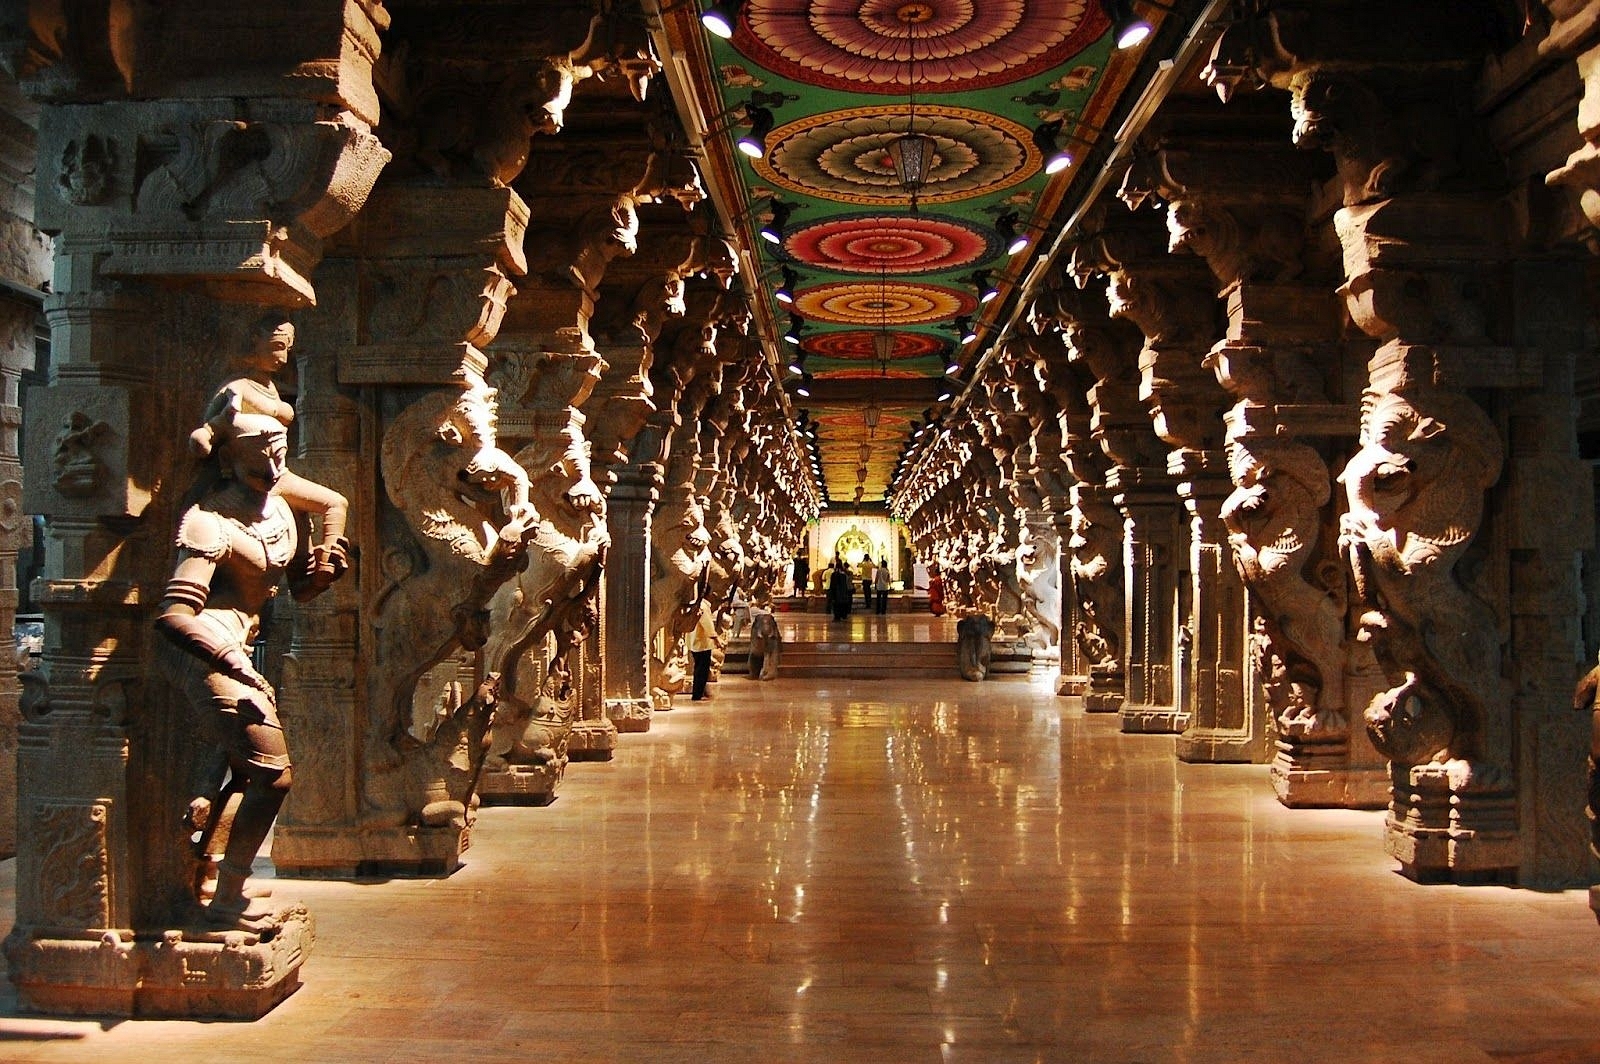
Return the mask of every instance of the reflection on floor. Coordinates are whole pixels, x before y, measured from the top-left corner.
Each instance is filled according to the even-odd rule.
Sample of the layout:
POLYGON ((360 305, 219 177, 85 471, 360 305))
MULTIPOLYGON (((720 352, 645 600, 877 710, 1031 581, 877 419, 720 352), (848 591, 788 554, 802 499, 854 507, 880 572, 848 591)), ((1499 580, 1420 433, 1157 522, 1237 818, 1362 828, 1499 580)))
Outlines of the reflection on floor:
MULTIPOLYGON (((484 809, 467 866, 447 881, 277 882, 276 894, 308 901, 320 936, 300 992, 256 1025, 17 1018, 14 995, 0 985, 0 1060, 141 1062, 464 1061, 793 1064, 1361 1062, 1573 1064, 1600 1061, 1600 934, 1582 892, 1544 894, 1500 888, 1419 887, 1394 874, 1379 848, 1379 813, 1287 811, 1273 802, 1263 768, 1176 764, 1171 736, 1130 736, 1038 683, 727 681, 711 701, 659 716, 650 734, 626 736, 614 763, 574 765, 553 807, 484 809)), ((0 931, 7 927, 14 893, 14 861, 0 864, 0 931)))

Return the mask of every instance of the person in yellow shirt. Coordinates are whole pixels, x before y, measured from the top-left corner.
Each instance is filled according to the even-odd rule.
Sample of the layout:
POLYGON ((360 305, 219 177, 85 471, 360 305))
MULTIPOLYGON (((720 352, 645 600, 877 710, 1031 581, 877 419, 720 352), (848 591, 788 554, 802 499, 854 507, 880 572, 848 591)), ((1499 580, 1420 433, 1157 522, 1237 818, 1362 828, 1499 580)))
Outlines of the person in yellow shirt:
POLYGON ((693 661, 693 673, 691 701, 699 701, 708 699, 707 687, 710 674, 712 654, 716 642, 717 632, 715 613, 709 601, 702 597, 697 608, 695 624, 688 637, 688 643, 693 661))

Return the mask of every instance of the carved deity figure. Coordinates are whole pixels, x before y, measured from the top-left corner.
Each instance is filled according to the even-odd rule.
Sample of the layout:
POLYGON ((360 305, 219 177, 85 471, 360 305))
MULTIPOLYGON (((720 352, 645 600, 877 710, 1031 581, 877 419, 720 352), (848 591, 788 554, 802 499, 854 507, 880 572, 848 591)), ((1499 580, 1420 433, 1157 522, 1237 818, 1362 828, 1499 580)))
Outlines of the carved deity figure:
POLYGON ((211 440, 229 476, 183 513, 177 535, 178 559, 155 624, 164 641, 156 652, 160 667, 191 704, 199 728, 216 740, 195 768, 196 796, 189 811, 199 830, 199 855, 222 853, 205 918, 212 924, 258 929, 273 916, 270 909, 252 902, 244 883, 290 786, 290 763, 273 688, 252 664, 250 648, 259 634, 260 613, 286 574, 297 597, 310 597, 326 587, 287 500, 274 490, 286 471, 287 442, 283 423, 269 415, 240 412, 235 405, 213 422, 211 440))
POLYGON ((661 502, 652 520, 652 579, 650 587, 650 633, 653 640, 658 637, 666 643, 662 656, 652 655, 652 687, 661 693, 658 700, 680 684, 681 677, 669 674, 669 665, 676 656, 676 649, 693 618, 693 611, 710 558, 711 535, 705 527, 703 511, 691 484, 668 484, 663 490, 661 502))
MULTIPOLYGON (((223 421, 235 412, 270 417, 287 429, 295 418, 294 407, 282 400, 273 378, 286 367, 295 339, 295 326, 280 314, 267 314, 252 325, 247 348, 234 365, 239 374, 220 385, 204 413, 205 423, 190 435, 190 449, 203 458, 210 457, 223 421)), ((344 539, 348 505, 343 495, 285 469, 273 490, 296 512, 319 517, 323 540, 311 548, 320 580, 329 583, 342 571, 347 548, 344 539)), ((224 473, 214 465, 202 473, 200 491, 224 473)))
POLYGON ((1022 596, 1022 611, 1035 623, 1025 637, 1036 652, 1049 650, 1060 645, 1061 609, 1059 550, 1058 542, 1054 534, 1039 534, 1025 525, 1022 531, 1022 542, 1018 550, 1018 581, 1022 596))
POLYGON ((503 677, 489 754, 491 769, 510 763, 547 764, 559 759, 571 702, 569 653, 597 623, 595 602, 610 540, 605 523, 605 502, 591 476, 589 449, 576 418, 569 416, 559 430, 542 432, 516 455, 517 466, 535 473, 530 485, 533 519, 523 540, 528 561, 516 578, 497 591, 490 605, 492 638, 484 653, 489 669, 503 677), (554 641, 544 680, 529 690, 523 674, 526 655, 542 646, 549 636, 554 641))

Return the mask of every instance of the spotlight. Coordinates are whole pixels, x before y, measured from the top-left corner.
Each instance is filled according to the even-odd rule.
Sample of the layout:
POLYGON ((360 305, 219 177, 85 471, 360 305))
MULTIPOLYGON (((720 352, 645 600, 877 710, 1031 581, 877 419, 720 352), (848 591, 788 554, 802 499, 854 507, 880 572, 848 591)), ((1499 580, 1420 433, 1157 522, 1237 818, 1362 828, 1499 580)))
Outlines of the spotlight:
POLYGON ((964 345, 977 339, 978 333, 968 317, 958 317, 955 322, 956 329, 960 338, 960 343, 964 345))
POLYGON ((1152 32, 1152 24, 1135 14, 1131 0, 1101 0, 1101 7, 1113 25, 1113 38, 1118 49, 1123 50, 1133 48, 1144 42, 1152 32))
POLYGON ((781 245, 783 238, 783 231, 786 227, 796 205, 774 199, 770 203, 772 218, 760 227, 759 234, 762 238, 772 243, 781 245))
POLYGON ((947 377, 941 380, 936 400, 939 402, 944 402, 949 400, 954 394, 955 390, 953 384, 947 377))
POLYGON ((742 4, 736 1, 734 2, 712 4, 701 14, 701 21, 706 30, 715 36, 724 40, 731 39, 734 33, 738 12, 742 4))
POLYGON ((792 304, 794 299, 794 289, 799 283, 799 277, 790 267, 781 267, 782 282, 774 291, 774 298, 783 304, 792 304))
POLYGON ((1014 255, 1023 250, 1029 245, 1030 239, 1027 233, 1017 231, 1020 220, 1019 213, 1013 210, 1000 215, 996 221, 996 230, 1006 244, 1008 255, 1014 255))
POLYGON ((785 342, 798 345, 800 341, 800 336, 805 327, 805 321, 797 315, 790 314, 788 327, 784 334, 785 342))
POLYGON ((962 367, 961 363, 957 357, 952 356, 948 361, 945 371, 946 375, 950 377, 958 377, 962 371, 962 367))
POLYGON ((787 364, 786 368, 791 374, 800 375, 804 373, 804 365, 806 358, 806 353, 797 347, 796 351, 787 364))
POLYGON ((737 139, 736 145, 741 152, 754 159, 764 157, 766 152, 765 139, 774 127, 775 119, 770 109, 750 103, 746 108, 746 115, 751 123, 751 129, 737 139))
POLYGON ((1033 131, 1032 141, 1044 158, 1044 169, 1047 174, 1056 174, 1072 165, 1073 159, 1069 152, 1059 145, 1058 138, 1063 126, 1063 120, 1056 120, 1043 123, 1033 131))
POLYGON ((990 282, 991 270, 977 270, 971 276, 971 281, 978 290, 980 303, 987 304, 998 296, 999 290, 990 282))
POLYGON ((808 398, 811 396, 811 392, 810 387, 813 381, 812 375, 808 372, 804 372, 801 376, 794 389, 797 395, 808 398))

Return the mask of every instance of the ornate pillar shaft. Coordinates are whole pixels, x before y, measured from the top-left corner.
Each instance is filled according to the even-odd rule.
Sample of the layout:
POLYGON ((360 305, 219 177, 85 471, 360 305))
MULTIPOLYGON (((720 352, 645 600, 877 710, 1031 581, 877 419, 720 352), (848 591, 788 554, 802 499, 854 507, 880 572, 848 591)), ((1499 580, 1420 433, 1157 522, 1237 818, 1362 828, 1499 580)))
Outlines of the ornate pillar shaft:
POLYGON ((273 903, 273 930, 221 932, 203 923, 193 879, 195 859, 179 814, 191 796, 191 767, 212 755, 183 695, 153 669, 151 614, 173 565, 173 530, 196 466, 183 447, 255 305, 302 306, 314 298, 309 279, 326 239, 358 212, 388 155, 369 131, 378 114, 370 73, 386 17, 380 3, 298 3, 293 11, 190 8, 175 22, 141 9, 124 18, 101 9, 37 10, 29 24, 47 37, 22 42, 21 86, 42 101, 37 212, 41 228, 59 234, 53 285, 46 304, 54 361, 50 384, 31 394, 24 509, 48 518, 45 574, 35 589, 47 623, 43 666, 30 680, 19 752, 20 824, 17 921, 5 947, 21 1002, 32 1011, 257 1017, 294 989, 313 935, 305 907, 273 903))

